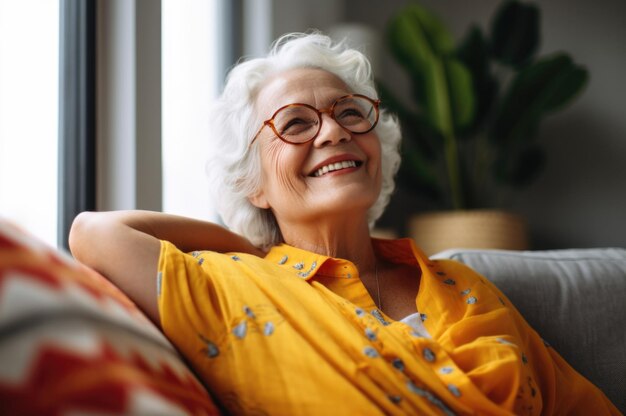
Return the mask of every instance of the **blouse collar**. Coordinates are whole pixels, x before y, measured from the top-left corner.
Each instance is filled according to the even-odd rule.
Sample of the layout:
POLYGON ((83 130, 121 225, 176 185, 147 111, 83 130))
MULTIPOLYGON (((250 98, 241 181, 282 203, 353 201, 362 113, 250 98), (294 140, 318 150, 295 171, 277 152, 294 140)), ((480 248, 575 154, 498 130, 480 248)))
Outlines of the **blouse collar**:
MULTIPOLYGON (((318 274, 328 277, 343 278, 351 278, 359 275, 355 264, 345 259, 330 257, 291 246, 283 243, 273 247, 266 256, 265 260, 276 264, 292 273, 301 279, 308 280, 318 274)), ((403 263, 416 266, 423 266, 430 261, 424 254, 414 243, 412 239, 408 238, 393 240, 372 238, 373 247, 378 256, 392 263, 403 263)))

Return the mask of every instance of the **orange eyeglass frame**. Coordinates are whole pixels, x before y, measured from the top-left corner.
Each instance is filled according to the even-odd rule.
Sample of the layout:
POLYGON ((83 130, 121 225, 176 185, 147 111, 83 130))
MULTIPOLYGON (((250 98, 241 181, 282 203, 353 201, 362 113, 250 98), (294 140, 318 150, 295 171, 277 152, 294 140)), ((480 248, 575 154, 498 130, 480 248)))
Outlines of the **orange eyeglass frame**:
POLYGON ((329 108, 320 110, 308 104, 302 103, 292 103, 281 107, 274 112, 271 118, 264 121, 262 125, 253 138, 248 147, 250 148, 261 132, 266 126, 269 126, 280 140, 293 145, 299 145, 307 143, 315 139, 319 134, 323 123, 322 114, 327 113, 340 126, 345 130, 355 134, 365 134, 375 128, 379 120, 379 107, 381 100, 371 98, 361 94, 349 94, 344 96, 337 98, 329 108), (278 113, 285 109, 294 106, 303 106, 314 110, 318 115, 320 121, 318 129, 314 136, 306 141, 302 142, 291 142, 283 138, 274 125, 274 119, 278 113), (365 99, 372 103, 376 113, 376 118, 372 125, 368 130, 361 132, 354 132, 348 129, 335 119, 334 110, 338 102, 352 97, 357 97, 365 99))

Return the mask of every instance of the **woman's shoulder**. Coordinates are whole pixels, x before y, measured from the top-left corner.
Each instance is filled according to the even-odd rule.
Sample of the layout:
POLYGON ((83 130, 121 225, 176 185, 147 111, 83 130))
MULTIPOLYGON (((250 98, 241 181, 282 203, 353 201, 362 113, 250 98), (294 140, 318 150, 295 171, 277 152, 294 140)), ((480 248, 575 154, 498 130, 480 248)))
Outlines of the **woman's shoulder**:
POLYGON ((161 240, 161 247, 159 259, 159 270, 183 268, 189 273, 194 273, 194 270, 200 273, 214 275, 226 273, 229 271, 245 269, 263 269, 268 262, 266 259, 249 253, 233 252, 225 252, 225 253, 209 250, 196 250, 188 252, 183 251, 170 242, 165 240, 161 240))

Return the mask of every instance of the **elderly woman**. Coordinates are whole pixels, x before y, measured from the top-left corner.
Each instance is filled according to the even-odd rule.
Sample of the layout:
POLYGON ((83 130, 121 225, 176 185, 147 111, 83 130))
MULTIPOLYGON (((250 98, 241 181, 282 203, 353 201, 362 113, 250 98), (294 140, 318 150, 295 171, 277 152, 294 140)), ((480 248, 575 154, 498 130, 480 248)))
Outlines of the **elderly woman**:
POLYGON ((69 240, 75 257, 101 272, 128 294, 167 335, 226 409, 237 414, 571 414, 619 414, 602 393, 577 373, 529 327, 505 296, 488 281, 455 261, 431 261, 408 239, 393 241, 371 239, 369 231, 389 200, 399 162, 398 148, 400 133, 396 119, 382 109, 375 90, 369 63, 364 55, 317 33, 280 38, 268 56, 241 63, 231 71, 225 88, 210 114, 214 135, 210 139, 217 156, 210 161, 211 186, 222 217, 232 232, 207 222, 151 212, 83 213, 76 219, 69 240))

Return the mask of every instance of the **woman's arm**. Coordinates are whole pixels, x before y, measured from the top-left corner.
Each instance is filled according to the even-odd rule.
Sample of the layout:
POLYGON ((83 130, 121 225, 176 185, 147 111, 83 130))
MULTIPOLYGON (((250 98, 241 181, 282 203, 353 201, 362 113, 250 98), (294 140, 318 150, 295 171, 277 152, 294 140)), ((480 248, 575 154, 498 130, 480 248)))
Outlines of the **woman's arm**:
POLYGON ((69 240, 70 249, 76 259, 94 269, 105 276, 129 296, 148 316, 154 322, 159 324, 156 288, 156 278, 160 248, 160 240, 168 240, 183 251, 208 250, 223 252, 237 251, 263 256, 263 252, 254 246, 246 239, 216 224, 184 217, 148 211, 114 211, 112 212, 84 212, 77 216, 70 231, 69 240))

